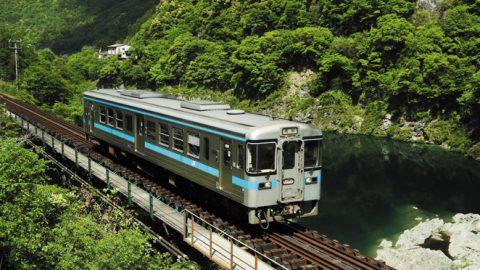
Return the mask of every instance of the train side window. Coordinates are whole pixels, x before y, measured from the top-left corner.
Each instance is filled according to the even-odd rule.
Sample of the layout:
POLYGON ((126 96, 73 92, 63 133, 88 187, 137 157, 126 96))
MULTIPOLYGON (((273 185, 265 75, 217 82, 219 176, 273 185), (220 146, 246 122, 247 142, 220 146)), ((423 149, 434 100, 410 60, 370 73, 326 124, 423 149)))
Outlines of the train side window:
POLYGON ((121 129, 119 130, 123 130, 124 126, 123 112, 119 110, 114 111, 116 112, 116 128, 121 129))
POLYGON ((132 115, 129 114, 125 114, 125 129, 130 132, 133 132, 133 119, 132 115))
POLYGON ((239 169, 243 169, 244 167, 244 159, 245 161, 244 149, 243 145, 238 145, 237 150, 237 163, 236 167, 239 169))
POLYGON ((170 133, 169 126, 166 124, 160 123, 160 144, 165 146, 168 147, 170 146, 170 133))
POLYGON ((187 147, 188 145, 187 153, 188 155, 193 157, 198 158, 200 157, 200 135, 197 133, 190 133, 189 131, 187 138, 187 147))
POLYGON ((114 110, 110 108, 107 108, 107 124, 111 126, 114 126, 114 110))
POLYGON ((146 121, 146 139, 151 141, 156 142, 156 122, 146 121))
POLYGON ((182 129, 173 127, 172 129, 173 133, 173 149, 178 151, 183 152, 184 146, 183 130, 182 129))
POLYGON ((230 144, 224 144, 223 153, 223 158, 224 166, 230 166, 232 157, 232 151, 230 147, 230 144))
POLYGON ((101 123, 106 123, 106 107, 104 106, 100 106, 99 121, 101 123))
POLYGON ((203 138, 204 144, 204 156, 205 160, 207 160, 208 161, 210 157, 210 153, 209 150, 210 152, 209 138, 203 138))

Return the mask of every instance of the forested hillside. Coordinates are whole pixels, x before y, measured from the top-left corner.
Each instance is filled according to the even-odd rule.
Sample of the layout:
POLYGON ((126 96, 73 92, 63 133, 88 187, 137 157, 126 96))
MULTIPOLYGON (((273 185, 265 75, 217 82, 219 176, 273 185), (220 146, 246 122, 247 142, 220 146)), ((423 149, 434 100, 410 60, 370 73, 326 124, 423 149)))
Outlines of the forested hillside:
POLYGON ((165 91, 186 97, 202 97, 226 101, 237 107, 312 122, 325 130, 384 136, 400 140, 432 143, 480 157, 480 4, 474 0, 445 0, 441 1, 407 0, 357 0, 347 1, 319 0, 274 0, 252 1, 224 0, 167 0, 159 2, 154 11, 141 15, 141 10, 148 10, 148 4, 122 1, 105 10, 108 2, 61 0, 63 9, 47 21, 52 24, 57 16, 62 20, 61 29, 35 24, 42 31, 32 30, 32 35, 41 33, 39 40, 57 40, 51 44, 54 48, 59 44, 101 44, 112 35, 130 32, 125 41, 133 46, 131 58, 127 61, 120 61, 113 58, 102 60, 96 59, 95 48, 86 48, 64 60, 47 51, 33 52, 30 63, 24 63, 21 88, 52 110, 70 119, 80 112, 79 93, 92 85, 146 88, 165 91), (113 18, 125 18, 120 27, 106 27, 102 22, 115 23, 113 18), (82 14, 88 14, 84 20, 76 20, 82 14))
POLYGON ((253 110, 269 111, 287 117, 310 119, 325 129, 392 137, 403 140, 427 141, 478 155, 480 145, 473 146, 479 140, 480 98, 480 6, 477 0, 444 0, 439 3, 407 0, 356 0, 345 2, 326 0, 207 1, 167 0, 159 4, 154 14, 131 39, 136 55, 132 61, 111 63, 101 71, 100 83, 121 84, 201 95, 208 93, 219 96, 234 96, 238 105, 253 110), (164 86, 182 86, 176 90, 168 90, 164 86), (227 91, 229 95, 216 95, 227 91))
POLYGON ((77 51, 85 45, 103 46, 122 39, 131 31, 135 32, 135 24, 145 13, 156 5, 157 1, 153 0, 123 0, 119 1, 111 0, 44 0, 40 1, 22 0, 1 0, 0 5, 0 24, 8 24, 15 36, 28 43, 42 47, 49 47, 55 51, 60 53, 77 51))

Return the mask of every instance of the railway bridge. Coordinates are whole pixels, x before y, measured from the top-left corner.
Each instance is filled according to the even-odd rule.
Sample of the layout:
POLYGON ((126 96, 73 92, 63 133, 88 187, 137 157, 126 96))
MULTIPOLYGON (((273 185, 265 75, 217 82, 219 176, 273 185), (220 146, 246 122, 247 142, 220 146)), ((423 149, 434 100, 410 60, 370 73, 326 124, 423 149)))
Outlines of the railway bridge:
POLYGON ((36 141, 55 154, 59 161, 66 163, 78 170, 83 170, 88 177, 98 179, 109 189, 114 188, 124 195, 128 202, 136 205, 146 211, 152 220, 158 220, 180 235, 183 241, 221 267, 227 269, 392 269, 383 262, 377 261, 364 255, 357 250, 352 248, 315 231, 310 231, 297 225, 286 223, 278 224, 268 231, 261 234, 249 232, 247 228, 240 228, 215 216, 211 211, 206 210, 182 197, 136 170, 118 164, 96 148, 94 144, 86 139, 82 128, 64 121, 29 104, 22 102, 4 94, 0 94, 0 101, 5 104, 6 113, 20 125, 23 130, 33 136, 36 141))

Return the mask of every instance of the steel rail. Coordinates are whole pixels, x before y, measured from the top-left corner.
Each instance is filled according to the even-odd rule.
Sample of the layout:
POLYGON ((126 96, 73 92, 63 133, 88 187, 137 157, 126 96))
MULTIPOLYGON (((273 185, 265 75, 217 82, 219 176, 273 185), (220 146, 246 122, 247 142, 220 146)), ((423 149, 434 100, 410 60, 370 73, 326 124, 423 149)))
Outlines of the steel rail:
POLYGON ((337 257, 350 263, 359 269, 371 270, 378 269, 379 266, 370 264, 372 263, 362 261, 358 258, 351 256, 340 251, 331 246, 320 241, 308 235, 304 232, 294 232, 294 236, 319 249, 321 249, 333 254, 337 257))
POLYGON ((52 120, 48 117, 44 116, 43 113, 41 113, 35 109, 28 108, 32 105, 21 104, 20 102, 19 102, 4 94, 0 94, 1 97, 6 101, 10 103, 14 106, 20 107, 22 109, 48 122, 56 126, 68 131, 71 134, 75 136, 84 140, 86 139, 84 134, 80 131, 68 126, 64 124, 59 124, 63 121, 59 121, 59 119, 56 119, 57 121, 52 120))
POLYGON ((273 242, 279 245, 304 258, 313 263, 322 269, 330 269, 335 270, 342 269, 346 269, 339 266, 338 262, 334 262, 333 258, 324 254, 317 253, 313 253, 312 250, 308 249, 307 246, 303 246, 298 243, 296 243, 294 239, 288 238, 288 236, 276 233, 268 234, 268 239, 273 242))

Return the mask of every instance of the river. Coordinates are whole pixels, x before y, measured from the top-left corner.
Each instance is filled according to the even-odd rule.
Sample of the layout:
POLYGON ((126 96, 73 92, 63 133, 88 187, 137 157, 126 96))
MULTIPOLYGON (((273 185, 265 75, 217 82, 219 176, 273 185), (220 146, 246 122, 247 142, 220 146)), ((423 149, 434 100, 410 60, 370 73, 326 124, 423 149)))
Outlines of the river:
POLYGON ((451 152, 435 146, 399 142, 376 137, 326 133, 323 148, 323 166, 322 195, 318 216, 303 219, 298 222, 360 250, 368 255, 375 257, 377 247, 382 239, 395 240, 401 232, 418 224, 421 219, 437 217, 448 219, 455 213, 480 213, 480 163, 465 157, 458 153, 451 152))

